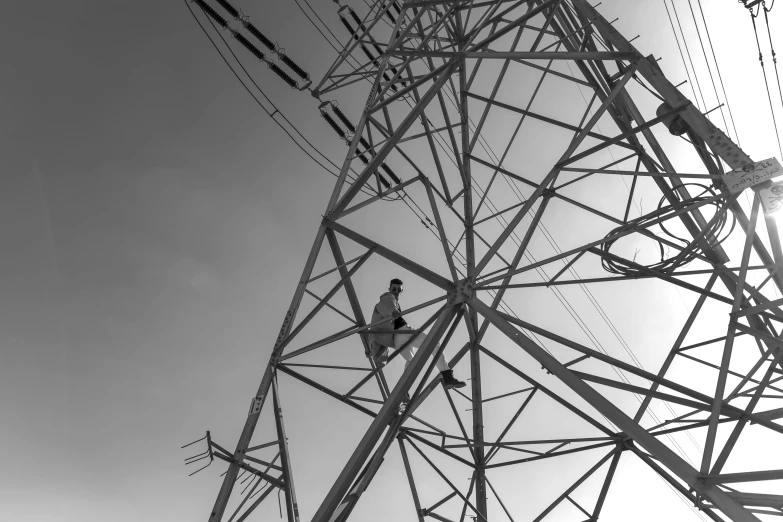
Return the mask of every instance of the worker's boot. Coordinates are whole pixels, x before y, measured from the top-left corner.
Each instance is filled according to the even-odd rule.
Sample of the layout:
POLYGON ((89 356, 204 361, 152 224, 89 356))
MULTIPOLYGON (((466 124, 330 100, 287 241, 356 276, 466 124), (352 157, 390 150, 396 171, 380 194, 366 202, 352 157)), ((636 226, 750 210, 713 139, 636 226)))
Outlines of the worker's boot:
POLYGON ((466 383, 455 378, 452 370, 447 370, 440 373, 444 382, 443 383, 446 389, 459 388, 466 386, 466 383))
POLYGON ((389 348, 372 341, 370 349, 371 356, 377 367, 381 368, 385 366, 388 361, 389 353, 389 348))

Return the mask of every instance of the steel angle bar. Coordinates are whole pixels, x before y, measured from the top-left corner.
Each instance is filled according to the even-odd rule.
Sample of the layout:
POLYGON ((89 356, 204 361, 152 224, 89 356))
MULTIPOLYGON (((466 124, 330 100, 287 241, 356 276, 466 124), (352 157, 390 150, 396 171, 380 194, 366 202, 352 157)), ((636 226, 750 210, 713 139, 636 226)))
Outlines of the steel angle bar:
POLYGON ((478 299, 474 298, 468 302, 483 316, 489 318, 494 326, 512 340, 588 403, 595 408, 690 486, 710 500, 728 516, 737 521, 758 522, 757 518, 717 487, 698 483, 698 472, 673 451, 635 422, 607 399, 593 389, 502 317, 495 311, 478 299))
MULTIPOLYGON (((656 177, 669 178, 673 174, 665 172, 653 172, 635 171, 619 170, 597 169, 570 167, 564 167, 560 170, 570 172, 586 172, 599 174, 652 177, 656 177)), ((681 178, 708 179, 722 179, 722 175, 706 174, 694 174, 676 173, 676 176, 681 178)))
MULTIPOLYGON (((593 382, 607 386, 641 395, 645 393, 653 398, 668 402, 686 406, 703 411, 709 411, 710 404, 687 399, 673 395, 658 391, 651 391, 644 387, 633 385, 587 373, 574 370, 571 370, 574 375, 587 382, 593 382)), ((720 410, 721 414, 733 417, 738 420, 742 414, 735 411, 731 411, 724 408, 720 410)))
MULTIPOLYGON (((584 131, 588 127, 582 128, 533 112, 527 109, 522 109, 506 103, 501 102, 468 91, 467 96, 490 105, 494 106, 540 121, 562 128, 576 132, 584 131)), ((586 135, 607 143, 614 138, 597 133, 588 130, 586 135)), ((636 148, 628 144, 618 141, 615 145, 638 152, 636 148)), ((481 162, 486 160, 470 155, 471 159, 481 162)), ((486 167, 501 169, 487 162, 486 167)), ((529 184, 535 184, 520 177, 519 180, 529 184)))
MULTIPOLYGON (((554 439, 531 440, 525 441, 495 442, 485 442, 482 444, 486 447, 506 447, 524 445, 537 445, 560 444, 564 443, 568 444, 572 443, 589 442, 595 442, 600 441, 602 442, 613 441, 617 442, 621 440, 622 436, 616 435, 618 436, 604 437, 590 437, 576 438, 554 439)), ((456 447, 467 447, 472 444, 448 444, 443 447, 449 448, 456 447)))
POLYGON ((473 510, 477 517, 487 522, 488 522, 486 516, 481 513, 469 500, 467 496, 463 495, 459 490, 445 475, 409 437, 409 434, 403 434, 403 437, 419 454, 440 477, 443 481, 447 483, 452 490, 473 510))
POLYGON ((459 414, 451 394, 446 389, 445 394, 452 412, 462 434, 462 439, 465 443, 465 445, 446 445, 444 439, 443 447, 444 449, 452 447, 467 447, 469 450, 474 461, 477 462, 476 453, 470 440, 463 422, 459 414))
POLYGON ((621 456, 622 456, 622 452, 619 451, 614 454, 605 478, 590 520, 598 520, 611 483, 614 477, 615 472, 621 456))
POLYGON ((215 453, 214 456, 234 466, 231 467, 237 467, 262 478, 271 484, 278 488, 283 489, 285 488, 285 483, 283 480, 283 476, 277 478, 262 472, 251 466, 243 462, 241 463, 237 463, 230 458, 220 453, 215 453))
POLYGON ((318 295, 306 288, 305 292, 316 300, 319 304, 323 305, 337 313, 351 323, 355 325, 356 321, 340 310, 331 304, 324 298, 319 297, 318 295))
MULTIPOLYGON (((518 18, 501 29, 488 36, 479 42, 474 44, 470 47, 471 51, 475 52, 479 51, 508 33, 517 27, 524 24, 531 19, 548 8, 555 4, 559 4, 562 0, 547 0, 534 7, 518 18)), ((476 39, 482 28, 493 22, 489 18, 485 23, 483 27, 477 28, 472 30, 471 37, 476 39)), ((498 15, 502 17, 505 13, 498 15)))
POLYGON ((721 484, 743 482, 754 482, 772 480, 783 480, 783 470, 766 470, 764 471, 757 471, 736 473, 713 475, 702 477, 701 481, 707 484, 721 484))
MULTIPOLYGON (((276 429, 279 443, 279 452, 283 474, 285 481, 284 495, 286 500, 286 507, 288 522, 300 522, 299 509, 295 489, 293 471, 292 471, 289 448, 283 418, 283 412, 280 405, 279 392, 276 376, 272 383, 273 401, 274 413, 276 429)), ((245 459, 256 460, 246 455, 245 459)))
MULTIPOLYGON (((665 387, 708 405, 713 402, 713 398, 677 383, 655 375, 645 370, 592 349, 517 318, 495 310, 494 314, 502 321, 519 326, 536 334, 582 353, 587 354, 596 359, 655 383, 656 382, 665 387)), ((783 433, 783 427, 754 415, 745 413, 742 409, 730 405, 724 400, 720 410, 729 416, 736 417, 745 415, 768 428, 783 433)))
POLYGON ((657 124, 662 122, 666 119, 683 111, 687 107, 687 103, 676 107, 651 120, 645 122, 604 142, 573 156, 570 157, 558 163, 555 167, 560 168, 580 160, 612 145, 616 145, 629 137, 644 131, 657 124))
POLYGON ((335 271, 339 270, 340 267, 344 267, 360 259, 363 255, 359 255, 331 269, 325 271, 315 276, 313 276, 307 281, 307 285, 308 284, 329 274, 335 271))
POLYGON ((430 332, 385 402, 327 495, 316 512, 312 522, 324 522, 338 516, 341 511, 348 507, 345 498, 351 484, 358 475, 362 467, 375 446, 380 440, 387 427, 399 413, 399 408, 404 399, 406 394, 423 368, 428 358, 434 350, 437 341, 444 333, 449 323, 457 313, 456 308, 452 306, 443 311, 430 332))
POLYGON ((340 401, 369 416, 373 417, 377 414, 369 409, 357 403, 353 399, 346 398, 342 395, 319 383, 300 374, 286 365, 284 364, 278 364, 277 369, 306 384, 340 401))
MULTIPOLYGON (((662 467, 645 453, 641 451, 633 445, 629 445, 629 449, 654 471, 666 482, 686 499, 695 505, 698 503, 698 498, 694 495, 693 490, 683 486, 680 481, 673 477, 662 467)), ((715 522, 724 522, 724 519, 714 512, 712 507, 701 505, 700 512, 704 513, 715 522)))
POLYGON ((243 522, 261 503, 271 492, 274 488, 274 486, 270 484, 270 486, 266 488, 256 501, 238 518, 236 522, 243 522))
MULTIPOLYGON (((745 375, 729 369, 727 373, 742 380, 741 384, 749 382, 759 385, 759 381, 750 377, 753 373, 748 371, 745 375)), ((720 370, 720 366, 697 358, 681 352, 679 355, 693 361, 714 369, 720 370)), ((780 390, 772 386, 769 386, 770 389, 783 392, 783 390, 780 390)), ((743 392, 743 393, 747 393, 756 388, 752 388, 743 392)), ((765 357, 758 360, 762 363, 765 361, 765 357)), ((729 396, 731 397, 735 397, 739 394, 735 393, 729 396)), ((737 389, 741 388, 741 385, 737 385, 737 389)))
POLYGON ((259 418, 259 414, 262 409, 272 383, 274 372, 274 366, 282 351, 280 347, 284 339, 289 333, 303 296, 307 283, 311 276, 314 265, 326 234, 326 227, 322 224, 319 228, 295 292, 282 325, 270 358, 270 362, 267 366, 253 400, 251 409, 247 417, 228 470, 225 476, 209 518, 209 522, 217 522, 221 520, 232 491, 242 459, 248 447, 259 418))
MULTIPOLYGON (((716 386, 701 465, 701 473, 709 473, 717 431, 717 422, 723 402, 725 389, 734 341, 736 318, 732 317, 729 322, 718 378, 716 386)), ((750 255, 760 206, 760 200, 757 194, 754 198, 751 216, 750 228, 746 237, 741 264, 743 268, 740 272, 739 281, 735 289, 731 314, 736 314, 740 307, 744 296, 743 289, 750 255)))
MULTIPOLYGON (((449 64, 448 62, 435 69, 428 73, 422 76, 405 87, 399 90, 391 96, 383 98, 374 105, 366 110, 372 114, 405 96, 439 74, 445 71, 449 64)), ((400 67, 400 71, 401 71, 405 64, 400 67)), ((388 87, 382 91, 385 92, 388 87)), ((397 73, 399 76, 400 72, 397 73)))
MULTIPOLYGON (((484 256, 476 268, 476 273, 481 273, 497 251, 505 242, 516 227, 529 210, 535 200, 541 195, 549 184, 554 182, 559 172, 559 167, 568 162, 596 148, 590 149, 576 156, 572 155, 596 123, 604 111, 598 111, 571 141, 559 160, 535 190, 526 203, 517 213, 484 256)), ((624 90, 625 82, 619 82, 603 102, 601 106, 604 110, 610 106, 613 99, 624 90)), ((617 141, 621 141, 620 138, 612 138, 607 144, 617 141)), ((625 81, 626 83, 631 76, 626 76, 625 81)))
MULTIPOLYGON (((327 71, 321 81, 314 87, 313 92, 315 94, 319 93, 324 84, 329 80, 334 72, 338 69, 340 65, 346 61, 360 43, 360 38, 351 38, 342 51, 337 57, 332 65, 327 71)), ((369 34, 378 22, 382 21, 382 17, 392 6, 395 1, 389 1, 387 5, 367 25, 369 19, 372 15, 371 11, 362 22, 362 26, 366 27, 363 33, 369 34)), ((362 29, 361 25, 357 30, 362 29)), ((402 20, 401 16, 398 20, 402 20)))
POLYGON ((448 240, 439 211, 438 210, 436 201, 434 197, 432 185, 429 179, 422 175, 420 178, 426 190, 428 198, 435 220, 439 235, 440 242, 444 252, 444 256, 447 262, 452 278, 455 283, 458 279, 458 276, 453 259, 449 251, 448 240))
MULTIPOLYGON (((487 469, 511 466, 511 465, 515 465, 560 457, 560 456, 567 455, 589 451, 601 448, 606 448, 610 446, 616 446, 617 442, 615 441, 609 441, 560 451, 554 451, 558 448, 553 449, 548 452, 530 457, 492 464, 488 464, 486 467, 487 469)), ((510 450, 515 448, 506 448, 510 450)))
MULTIPOLYGON (((508 432, 528 405, 532 400, 538 388, 533 388, 533 390, 525 399, 497 438, 494 443, 491 443, 492 447, 485 458, 485 464, 488 464, 493 457, 504 447, 500 444, 508 432)), ((483 444, 488 445, 485 441, 483 444)))
MULTIPOLYGON (((744 415, 736 425, 724 444, 724 447, 710 471, 712 474, 720 472, 728 459, 731 452, 739 437, 747 424, 752 413, 762 396, 764 390, 769 383, 773 373, 773 369, 779 364, 783 355, 783 349, 776 347, 773 359, 770 363, 760 385, 757 388, 753 396, 744 409, 744 415)), ((773 423, 767 418, 764 418, 765 422, 769 422, 774 426, 783 428, 783 426, 773 423)), ((753 418, 758 418, 755 414, 753 418)), ((774 396, 776 399, 780 396, 774 396)))
MULTIPOLYGON (((355 197, 370 177, 381 164, 412 125, 419 117, 435 95, 439 92, 457 66, 456 62, 452 62, 440 75, 424 95, 421 100, 399 125, 392 135, 384 144, 355 181, 345 192, 343 196, 330 209, 329 215, 339 215, 355 197)), ((362 118, 366 120, 367 111, 364 111, 362 118)), ((353 140, 358 143, 358 134, 353 140)), ((348 153, 353 153, 355 147, 348 153)))
POLYGON ((344 273, 340 280, 313 309, 297 326, 294 330, 287 335, 281 344, 282 351, 304 328, 318 313, 338 291, 343 287, 365 262, 369 259, 373 252, 373 248, 371 246, 360 260, 353 265, 350 270, 344 273))
POLYGON ((412 431, 402 427, 400 430, 401 435, 407 438, 412 438, 422 443, 436 451, 451 458, 460 463, 473 469, 478 469, 481 467, 477 464, 469 461, 446 449, 442 446, 439 446, 412 431))
POLYGON ((453 286, 451 281, 399 254, 334 221, 325 220, 327 227, 337 232, 359 244, 369 248, 374 248, 374 252, 391 261, 441 289, 448 290, 453 286))
POLYGON ((373 203, 398 192, 403 190, 410 185, 420 180, 418 177, 413 177, 401 183, 386 190, 375 196, 369 198, 346 209, 338 215, 334 216, 333 219, 340 219, 373 203))
MULTIPOLYGON (((462 152, 472 152, 476 142, 481 134, 481 131, 486 120, 491 104, 488 103, 484 109, 477 125, 475 126, 474 135, 469 145, 467 150, 462 152)), ((490 96, 490 100, 494 100, 511 62, 505 61, 496 79, 490 96)), ((522 27, 517 32, 511 45, 512 51, 516 50, 516 48, 522 35, 523 29, 522 27)), ((469 90, 469 85, 467 82, 464 87, 466 91, 469 90)))
POLYGON ((651 227, 661 222, 686 213, 690 212, 695 208, 706 205, 720 198, 722 196, 716 196, 704 200, 694 204, 682 204, 675 206, 676 210, 670 215, 650 221, 643 227, 639 227, 628 229, 592 242, 587 244, 534 263, 516 269, 507 273, 482 280, 476 289, 481 289, 507 277, 519 274, 570 256, 580 252, 585 251, 600 245, 609 241, 614 241, 622 237, 651 227))
POLYGON ((419 522, 425 522, 422 513, 422 509, 410 464, 407 452, 404 446, 403 440, 399 435, 397 439, 406 472, 407 477, 413 499, 416 512, 419 522))
POLYGON ((578 479, 564 492, 545 509, 532 521, 535 522, 539 522, 544 518, 556 507, 583 483, 587 479, 601 467, 605 463, 611 458, 617 455, 623 451, 621 448, 615 448, 604 456, 578 479))
POLYGON ((590 424, 609 437, 616 435, 608 428, 559 396, 540 383, 530 377, 517 368, 495 354, 489 350, 482 346, 481 348, 483 352, 510 371, 536 387, 548 396, 590 424))
MULTIPOLYGON (((369 374, 364 377, 347 392, 344 397, 349 398, 376 374, 382 370, 382 366, 378 366, 369 374)), ((407 348, 414 339, 412 336, 404 345, 394 351, 388 359, 387 364, 393 360, 407 348)), ((446 307, 444 306, 435 312, 422 326, 421 330, 425 329, 434 322, 446 307)))
POLYGON ((736 318, 742 317, 764 311, 769 309, 775 307, 779 308, 783 303, 783 298, 781 298, 776 300, 767 302, 763 302, 755 306, 738 310, 735 314, 736 318))

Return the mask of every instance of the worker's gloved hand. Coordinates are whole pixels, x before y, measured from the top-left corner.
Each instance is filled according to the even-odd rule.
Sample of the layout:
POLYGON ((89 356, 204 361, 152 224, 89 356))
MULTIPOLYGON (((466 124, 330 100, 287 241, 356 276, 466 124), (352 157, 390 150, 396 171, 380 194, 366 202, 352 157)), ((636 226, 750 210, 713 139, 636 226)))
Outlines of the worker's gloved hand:
POLYGON ((401 317, 401 312, 397 310, 393 310, 395 311, 392 311, 392 317, 396 319, 397 318, 401 317))

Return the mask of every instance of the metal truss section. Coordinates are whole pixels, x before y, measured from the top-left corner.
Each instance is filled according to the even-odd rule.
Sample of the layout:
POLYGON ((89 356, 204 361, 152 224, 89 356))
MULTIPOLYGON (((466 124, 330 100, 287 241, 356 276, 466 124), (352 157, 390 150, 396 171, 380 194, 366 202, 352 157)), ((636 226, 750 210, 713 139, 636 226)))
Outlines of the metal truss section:
POLYGON ((345 159, 293 297, 233 452, 206 437, 206 457, 229 463, 208 521, 264 519, 285 511, 288 521, 338 522, 353 519, 440 521, 596 521, 620 500, 654 511, 669 502, 687 519, 757 521, 783 515, 783 442, 782 253, 777 223, 759 206, 758 185, 736 195, 728 191, 722 175, 754 162, 682 94, 663 73, 654 56, 644 56, 586 0, 377 0, 364 15, 345 7, 338 13, 351 33, 342 52, 313 90, 327 121, 347 139, 345 159), (392 277, 404 280, 403 317, 426 337, 412 359, 403 364, 404 346, 379 367, 371 355, 371 334, 394 334, 367 318, 392 277), (470 386, 447 390, 434 362, 440 353, 470 386), (660 487, 671 495, 664 502, 650 496, 660 487))

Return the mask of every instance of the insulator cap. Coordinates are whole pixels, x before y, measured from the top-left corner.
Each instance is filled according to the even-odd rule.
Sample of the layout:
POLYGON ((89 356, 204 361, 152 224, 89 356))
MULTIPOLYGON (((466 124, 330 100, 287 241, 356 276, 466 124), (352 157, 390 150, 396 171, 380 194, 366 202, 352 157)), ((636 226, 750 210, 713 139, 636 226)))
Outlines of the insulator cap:
POLYGON ((224 29, 228 27, 226 20, 219 14, 209 5, 203 0, 193 0, 203 11, 224 29))

